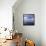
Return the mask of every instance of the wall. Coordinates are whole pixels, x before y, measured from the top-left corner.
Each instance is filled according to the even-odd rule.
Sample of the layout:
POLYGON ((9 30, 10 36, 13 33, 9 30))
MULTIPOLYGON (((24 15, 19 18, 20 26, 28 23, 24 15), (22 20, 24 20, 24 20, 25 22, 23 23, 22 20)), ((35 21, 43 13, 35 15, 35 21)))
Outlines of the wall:
POLYGON ((42 42, 42 46, 46 46, 46 0, 42 0, 41 5, 41 37, 42 39, 41 38, 42 42))
MULTIPOLYGON (((41 46, 41 24, 40 26, 41 22, 40 24, 41 20, 41 15, 40 17, 41 13, 41 3, 40 5, 41 1, 39 0, 23 0, 18 7, 13 10, 14 11, 14 15, 15 23, 14 21, 15 25, 15 28, 19 31, 17 32, 22 32, 23 33, 23 37, 29 39, 34 40, 36 45, 37 46, 41 46), (31 13, 35 14, 35 25, 33 26, 23 26, 23 14, 25 13, 29 13, 33 14, 31 13)), ((15 6, 15 5, 14 4, 14 6, 15 6)))
POLYGON ((10 29, 12 28, 12 8, 13 4, 17 1, 15 0, 0 0, 0 27, 6 27, 10 29))
POLYGON ((18 10, 23 0, 17 0, 16 3, 13 5, 13 7, 12 7, 12 13, 13 13, 14 19, 15 21, 14 20, 13 29, 18 29, 16 27, 19 27, 17 26, 18 25, 18 16, 17 15, 18 14, 18 10), (16 26, 16 27, 15 27, 16 26))

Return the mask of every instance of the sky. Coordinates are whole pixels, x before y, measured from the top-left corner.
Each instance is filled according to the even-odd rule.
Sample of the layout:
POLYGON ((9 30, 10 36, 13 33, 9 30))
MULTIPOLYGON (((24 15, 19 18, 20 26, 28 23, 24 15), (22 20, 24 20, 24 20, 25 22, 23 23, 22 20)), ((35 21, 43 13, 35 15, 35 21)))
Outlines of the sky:
POLYGON ((0 27, 8 27, 6 28, 12 29, 12 7, 16 1, 17 0, 0 0, 0 27))

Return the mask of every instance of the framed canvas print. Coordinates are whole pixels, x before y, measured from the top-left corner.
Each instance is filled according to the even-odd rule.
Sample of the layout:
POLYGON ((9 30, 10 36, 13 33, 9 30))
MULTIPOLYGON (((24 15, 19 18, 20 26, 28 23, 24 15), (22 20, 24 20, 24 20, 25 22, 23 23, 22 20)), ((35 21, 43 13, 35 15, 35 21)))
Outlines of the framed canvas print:
POLYGON ((23 25, 35 25, 35 14, 23 14, 23 25))

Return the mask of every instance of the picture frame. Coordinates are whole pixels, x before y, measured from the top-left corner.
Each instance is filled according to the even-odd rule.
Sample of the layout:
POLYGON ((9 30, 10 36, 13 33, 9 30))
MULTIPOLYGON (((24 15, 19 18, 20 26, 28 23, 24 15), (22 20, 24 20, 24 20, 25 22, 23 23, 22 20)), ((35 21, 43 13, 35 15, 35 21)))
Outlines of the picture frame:
POLYGON ((32 26, 35 25, 35 14, 23 14, 23 25, 28 25, 32 26))

